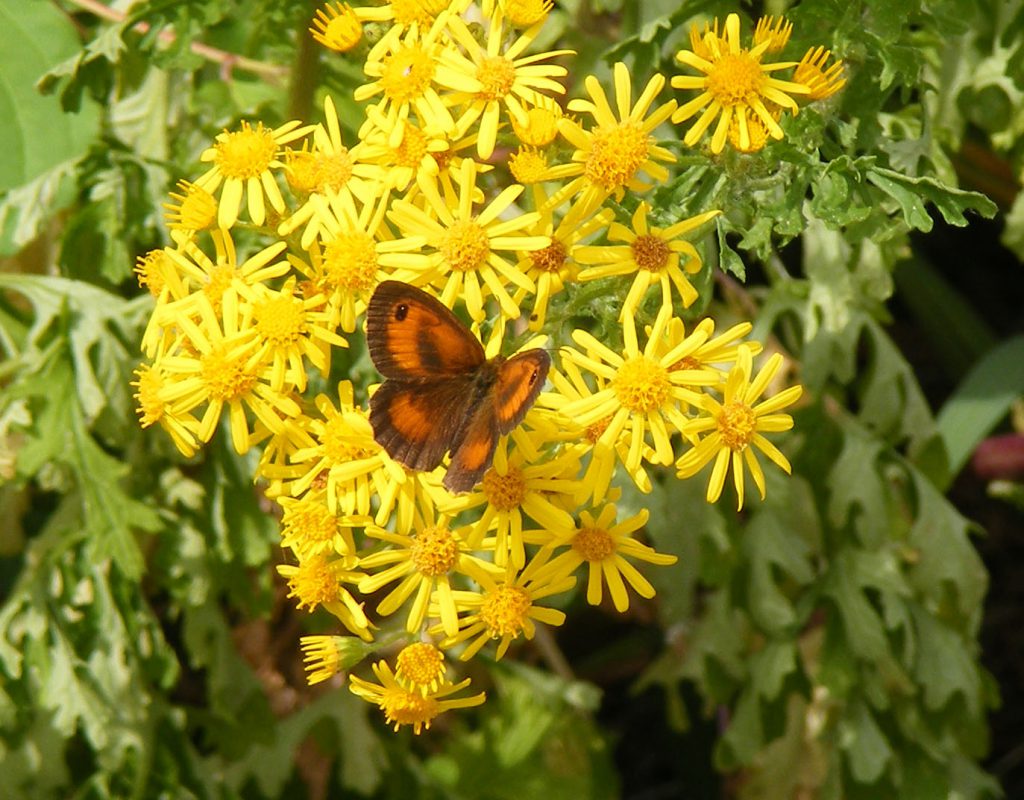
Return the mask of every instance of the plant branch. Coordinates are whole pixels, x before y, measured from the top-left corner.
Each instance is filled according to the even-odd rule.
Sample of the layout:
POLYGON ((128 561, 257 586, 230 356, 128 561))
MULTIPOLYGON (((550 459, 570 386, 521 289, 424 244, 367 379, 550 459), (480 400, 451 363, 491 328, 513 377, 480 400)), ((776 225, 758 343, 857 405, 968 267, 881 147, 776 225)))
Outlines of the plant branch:
MULTIPOLYGON (((224 72, 229 74, 231 70, 237 69, 258 75, 275 84, 283 83, 289 72, 287 67, 255 60, 197 42, 192 42, 190 46, 191 51, 208 60, 222 65, 224 72)), ((96 0, 67 0, 70 4, 110 22, 123 23, 127 18, 125 14, 111 8, 96 0)), ((162 42, 173 42, 176 38, 175 32, 168 30, 161 30, 157 35, 162 42)), ((134 29, 144 33, 151 28, 147 22, 139 22, 134 25, 134 29)))

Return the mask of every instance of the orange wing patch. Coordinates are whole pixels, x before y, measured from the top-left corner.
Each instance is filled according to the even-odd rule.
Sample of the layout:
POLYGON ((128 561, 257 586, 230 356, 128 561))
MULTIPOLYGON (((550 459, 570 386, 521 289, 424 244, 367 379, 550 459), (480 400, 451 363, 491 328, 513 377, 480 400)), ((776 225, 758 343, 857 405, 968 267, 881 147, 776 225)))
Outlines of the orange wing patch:
POLYGON ((495 407, 498 431, 503 434, 508 433, 518 425, 534 402, 544 383, 550 367, 550 356, 545 350, 534 349, 517 354, 500 365, 495 390, 495 407))
POLYGON ((461 442, 453 453, 443 484, 448 490, 454 493, 469 491, 479 482, 491 464, 499 435, 493 402, 488 398, 474 412, 461 442))

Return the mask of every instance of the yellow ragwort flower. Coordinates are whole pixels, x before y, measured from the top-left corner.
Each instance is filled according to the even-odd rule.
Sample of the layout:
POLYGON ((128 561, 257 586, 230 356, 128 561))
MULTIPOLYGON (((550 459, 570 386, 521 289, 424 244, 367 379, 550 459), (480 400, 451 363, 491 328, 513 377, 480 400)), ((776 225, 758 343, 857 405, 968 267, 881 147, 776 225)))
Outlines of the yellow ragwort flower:
MULTIPOLYGON (((414 111, 418 125, 435 127, 445 131, 453 130, 455 122, 449 110, 450 100, 446 101, 439 94, 435 76, 442 51, 452 47, 445 35, 448 12, 442 12, 429 28, 410 27, 405 34, 397 25, 391 28, 371 50, 364 65, 364 73, 373 80, 355 89, 354 96, 357 103, 382 94, 377 106, 389 135, 389 144, 396 148, 402 140, 405 126, 414 111)), ((368 118, 363 127, 375 124, 368 118)))
POLYGON ((715 210, 682 220, 664 229, 648 224, 649 205, 642 201, 634 213, 629 228, 617 222, 611 225, 608 235, 609 242, 624 242, 620 245, 585 246, 578 249, 577 258, 581 263, 601 265, 582 270, 577 278, 582 282, 611 276, 634 274, 634 279, 620 312, 619 321, 635 313, 650 287, 659 283, 662 295, 662 307, 672 310, 672 288, 676 291, 683 306, 688 307, 697 299, 698 293, 684 273, 693 274, 699 272, 702 262, 696 248, 683 237, 722 212, 715 210), (687 261, 680 269, 680 254, 685 254, 687 261))
POLYGON ((576 149, 572 157, 573 163, 552 169, 550 180, 577 176, 553 196, 550 202, 556 206, 578 192, 584 193, 575 207, 579 215, 588 215, 610 195, 620 200, 627 188, 640 193, 651 187, 638 178, 643 171, 659 182, 667 180, 668 172, 658 161, 674 162, 675 158, 669 151, 655 144, 652 135, 653 130, 670 116, 677 106, 673 99, 648 113, 665 83, 664 76, 657 74, 652 77, 636 102, 632 103, 631 76, 625 64, 617 62, 613 71, 616 106, 614 112, 601 84, 594 75, 587 76, 585 84, 591 100, 579 98, 570 101, 569 110, 592 114, 595 125, 587 131, 577 122, 569 118, 560 119, 559 131, 576 149))
POLYGON ((206 405, 196 435, 202 443, 210 440, 226 406, 230 425, 232 442, 237 452, 243 455, 251 446, 250 424, 246 414, 246 408, 270 431, 281 431, 284 418, 297 416, 301 411, 288 392, 273 387, 268 373, 254 357, 260 345, 256 329, 244 317, 235 291, 231 288, 223 294, 220 315, 216 312, 208 298, 202 294, 194 295, 199 301, 191 303, 191 297, 164 306, 165 325, 178 330, 178 346, 159 359, 170 384, 163 392, 173 414, 185 414, 206 405))
POLYGON ((536 621, 557 627, 563 623, 566 615, 562 611, 537 605, 538 600, 568 591, 575 586, 576 577, 563 575, 536 575, 544 559, 536 557, 518 574, 509 563, 503 580, 488 579, 481 582, 482 592, 458 591, 453 593, 456 604, 465 614, 460 619, 460 630, 456 636, 446 638, 440 645, 447 649, 461 642, 470 642, 460 655, 462 661, 470 659, 490 640, 498 639, 495 658, 500 659, 513 641, 522 636, 531 640, 536 632, 536 621))
POLYGON ((373 651, 373 646, 352 636, 313 635, 300 637, 300 646, 304 654, 304 667, 307 673, 307 681, 310 686, 329 679, 341 671, 355 665, 373 651))
POLYGON ((510 118, 524 125, 528 123, 526 108, 541 103, 545 92, 564 94, 564 86, 555 79, 567 74, 565 67, 538 62, 573 53, 569 50, 552 51, 526 56, 522 55, 540 32, 540 24, 532 27, 506 46, 503 20, 499 16, 491 19, 488 27, 486 45, 479 44, 460 17, 449 18, 449 33, 466 53, 450 47, 442 52, 435 79, 441 85, 451 90, 450 100, 462 110, 456 124, 457 137, 477 124, 477 155, 486 161, 493 154, 503 107, 510 118))
POLYGON ((395 676, 400 684, 414 690, 418 691, 425 696, 436 691, 444 685, 447 668, 442 651, 429 642, 416 642, 403 648, 396 657, 395 676))
POLYGON ((507 186, 479 213, 473 213, 474 198, 478 192, 477 185, 478 165, 466 158, 460 167, 458 203, 454 206, 441 197, 434 185, 428 182, 420 184, 427 211, 407 201, 396 201, 388 215, 406 237, 421 237, 425 240, 428 259, 425 266, 412 254, 401 254, 397 257, 407 269, 395 272, 395 277, 420 286, 431 284, 439 288, 441 302, 452 307, 458 297, 463 296, 472 320, 481 321, 485 318, 484 301, 489 294, 497 300, 504 315, 510 319, 519 318, 520 310, 506 286, 513 284, 532 293, 535 288, 532 281, 509 263, 499 251, 510 251, 515 254, 540 249, 549 244, 547 237, 521 235, 540 218, 537 212, 521 213, 504 220, 500 218, 522 192, 524 187, 517 185, 507 186))
POLYGON ((278 573, 288 581, 289 597, 298 599, 297 609, 305 607, 311 613, 318 607, 322 607, 333 615, 350 631, 366 641, 371 641, 370 624, 363 610, 363 604, 356 601, 343 584, 357 582, 363 575, 353 570, 354 558, 329 558, 323 555, 317 555, 301 560, 298 565, 283 564, 277 567, 278 573))
POLYGON ((363 557, 359 565, 368 573, 360 582, 359 591, 367 596, 396 581, 401 581, 376 607, 381 616, 390 616, 415 595, 406 620, 406 630, 411 633, 419 632, 426 622, 430 600, 433 595, 443 631, 449 636, 458 632, 457 610, 452 597, 452 577, 464 575, 478 582, 495 569, 493 565, 470 554, 466 544, 464 530, 450 530, 448 515, 443 515, 438 518, 430 517, 416 520, 411 531, 403 533, 387 531, 377 526, 369 526, 365 534, 391 545, 363 557))
POLYGON ((285 204, 274 175, 274 170, 283 168, 284 164, 279 158, 282 146, 302 138, 312 130, 314 126, 301 126, 300 121, 294 120, 272 130, 265 128, 261 122, 257 122, 255 128, 243 120, 239 130, 218 134, 214 145, 203 152, 199 159, 204 162, 213 162, 213 166, 194 183, 212 195, 219 190, 217 225, 221 228, 231 228, 237 220, 244 198, 249 218, 256 225, 262 225, 266 218, 266 201, 279 214, 285 212, 285 204))
POLYGON ((317 42, 328 48, 337 52, 346 52, 356 46, 362 38, 362 23, 354 10, 346 3, 326 3, 323 9, 318 9, 309 31, 317 42))
POLYGON ((494 538, 488 549, 493 549, 495 563, 502 567, 508 562, 518 570, 527 562, 523 542, 524 516, 545 527, 565 527, 573 519, 561 505, 572 505, 572 498, 582 489, 578 479, 579 454, 567 450, 555 456, 535 445, 533 454, 523 447, 508 448, 508 439, 503 437, 496 449, 493 464, 485 473, 481 482, 472 492, 455 497, 443 506, 444 510, 453 513, 483 506, 483 513, 467 530, 467 540, 473 549, 486 545, 484 538, 493 528, 494 538))
POLYGON ((316 483, 321 482, 327 491, 328 508, 334 513, 357 514, 370 514, 374 474, 383 471, 400 474, 398 479, 404 480, 402 467, 390 459, 374 438, 367 411, 355 405, 351 381, 341 381, 338 388, 338 407, 325 393, 316 396, 315 405, 319 415, 308 420, 299 434, 306 439, 306 446, 297 448, 291 453, 290 460, 302 469, 302 473, 285 488, 290 496, 299 497, 316 483))
POLYGON ((752 377, 751 349, 743 345, 739 350, 736 364, 730 371, 721 403, 706 393, 700 400, 705 414, 687 424, 684 431, 688 435, 708 434, 676 462, 678 478, 692 477, 714 458, 714 464, 707 491, 707 502, 715 502, 721 494, 727 473, 731 464, 739 509, 744 505, 744 464, 749 470, 762 498, 765 494, 764 475, 755 453, 758 449, 788 474, 791 470, 788 460, 763 434, 788 430, 794 425, 791 415, 777 412, 795 402, 802 395, 802 386, 792 386, 768 399, 757 402, 784 362, 781 354, 775 353, 757 375, 752 377))
MULTIPOLYGON (((561 350, 563 365, 567 360, 607 381, 595 393, 563 405, 559 411, 580 425, 606 424, 595 444, 595 458, 612 458, 620 436, 628 430, 629 444, 624 468, 640 489, 645 486, 641 461, 649 459, 652 463, 669 464, 674 460, 670 427, 680 431, 688 422, 680 406, 695 405, 703 398, 693 387, 715 384, 719 378, 717 371, 700 369, 688 370, 673 369, 677 362, 694 352, 707 338, 707 331, 697 330, 670 351, 660 352, 660 344, 664 330, 671 317, 663 307, 655 320, 648 342, 640 349, 633 318, 629 316, 623 322, 624 346, 620 355, 584 330, 573 331, 573 339, 585 352, 566 347, 561 350), (653 458, 645 458, 645 444, 649 435, 653 449, 653 458)), ((603 487, 595 487, 595 497, 603 496, 603 487)))
MULTIPOLYGON (((584 220, 573 221, 580 215, 566 213, 555 225, 553 209, 543 203, 537 203, 542 208, 541 217, 530 229, 529 233, 547 236, 550 242, 546 247, 525 253, 515 266, 535 283, 536 291, 529 317, 529 329, 535 331, 542 329, 545 324, 548 304, 551 297, 564 289, 565 284, 576 279, 579 272, 579 254, 587 249, 580 243, 607 226, 614 216, 612 209, 604 209, 584 220)), ((515 300, 521 304, 527 293, 524 289, 517 289, 515 300)), ((544 197, 542 191, 537 197, 544 197)))
POLYGON ((844 86, 846 82, 842 60, 838 60, 825 70, 825 66, 832 52, 820 46, 810 48, 798 64, 794 72, 794 80, 809 87, 810 91, 806 99, 813 101, 824 99, 834 94, 844 86))
POLYGON ((436 689, 424 693, 418 688, 407 688, 395 676, 385 661, 374 663, 372 669, 380 684, 375 684, 350 674, 350 691, 368 702, 378 705, 384 712, 387 723, 394 726, 395 732, 404 725, 410 725, 417 736, 424 729, 429 729, 432 722, 438 715, 452 709, 470 707, 482 704, 487 697, 483 692, 467 697, 444 699, 468 686, 470 682, 469 677, 456 684, 443 683, 436 689))
POLYGON ((770 102, 797 114, 798 108, 791 95, 807 95, 811 89, 804 84, 772 78, 770 73, 795 66, 794 62, 761 63, 761 59, 776 39, 771 34, 749 50, 740 45, 740 21, 737 14, 729 14, 726 20, 724 37, 708 32, 700 39, 707 52, 702 55, 690 50, 682 50, 676 53, 677 60, 701 72, 702 76, 674 76, 671 81, 673 88, 702 90, 697 97, 681 106, 672 116, 673 122, 679 123, 688 120, 703 109, 701 115, 686 133, 683 140, 686 145, 693 146, 717 118, 718 122, 711 140, 711 151, 716 154, 722 151, 731 125, 735 119, 739 127, 739 138, 742 148, 749 148, 748 112, 759 119, 774 139, 783 139, 783 131, 765 103, 770 102))
POLYGON ((188 412, 174 411, 165 397, 171 380, 170 376, 165 375, 158 361, 155 365, 142 364, 134 371, 137 379, 130 384, 138 389, 134 394, 137 404, 141 427, 145 428, 157 423, 165 430, 178 450, 187 457, 194 455, 198 446, 197 436, 199 429, 199 421, 188 412))
MULTIPOLYGON (((588 566, 587 600, 590 605, 599 605, 603 598, 603 585, 607 585, 614 606, 620 613, 628 610, 629 602, 626 583, 642 597, 650 599, 655 596, 655 589, 628 559, 633 559, 659 565, 671 565, 677 561, 677 556, 658 553, 652 548, 637 541, 632 536, 645 525, 650 513, 645 509, 626 520, 616 523, 617 509, 613 503, 605 504, 596 516, 585 510, 580 513, 580 524, 542 532, 542 537, 553 536, 553 541, 544 545, 549 548, 568 547, 545 564, 540 574, 572 574, 585 562, 588 566)), ((531 531, 529 541, 535 541, 531 531)))

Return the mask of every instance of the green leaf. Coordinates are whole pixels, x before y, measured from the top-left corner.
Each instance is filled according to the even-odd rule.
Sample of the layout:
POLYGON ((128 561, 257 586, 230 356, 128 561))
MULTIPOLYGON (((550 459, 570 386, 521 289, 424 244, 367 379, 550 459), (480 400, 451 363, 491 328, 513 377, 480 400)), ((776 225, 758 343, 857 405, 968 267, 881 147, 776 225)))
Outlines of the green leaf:
POLYGON ((58 165, 81 157, 99 128, 97 108, 90 104, 78 114, 64 114, 55 98, 40 96, 34 84, 51 66, 79 49, 77 35, 69 17, 49 3, 3 0, 0 4, 0 24, 7 40, 19 44, 0 49, 0 148, 5 157, 0 160, 0 192, 24 185, 58 165))
POLYGON ((997 206, 983 194, 947 187, 931 176, 909 177, 883 167, 874 166, 867 169, 865 176, 867 180, 879 188, 899 203, 905 220, 911 228, 927 232, 931 230, 933 223, 925 207, 925 202, 930 201, 936 206, 947 223, 958 226, 969 224, 963 213, 968 210, 973 210, 988 218, 994 217, 997 206))
POLYGON ((848 709, 839 726, 839 737, 840 745, 845 751, 852 775, 857 782, 864 784, 873 784, 881 777, 893 756, 892 748, 876 722, 867 704, 861 701, 855 701, 848 709))
POLYGON ((948 480, 952 480, 960 471, 980 441, 985 438, 1006 415, 1012 405, 1024 390, 1024 336, 1016 336, 1001 343, 985 354, 974 366, 944 404, 937 417, 938 433, 945 447, 949 462, 948 480))

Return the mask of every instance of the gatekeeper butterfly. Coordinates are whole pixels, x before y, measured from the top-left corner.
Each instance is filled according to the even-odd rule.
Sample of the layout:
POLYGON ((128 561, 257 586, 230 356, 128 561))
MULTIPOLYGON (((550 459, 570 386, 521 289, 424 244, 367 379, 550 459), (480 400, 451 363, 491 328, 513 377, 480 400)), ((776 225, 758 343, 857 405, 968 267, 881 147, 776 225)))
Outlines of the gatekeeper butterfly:
POLYGON ((551 366, 548 352, 535 348, 507 358, 500 355, 488 360, 480 342, 448 307, 422 290, 400 281, 384 281, 377 286, 367 308, 367 340, 370 357, 385 380, 370 400, 370 420, 376 441, 395 459, 416 470, 433 470, 449 451, 452 457, 442 484, 452 493, 471 491, 491 464, 499 436, 515 429, 535 401, 551 366))

